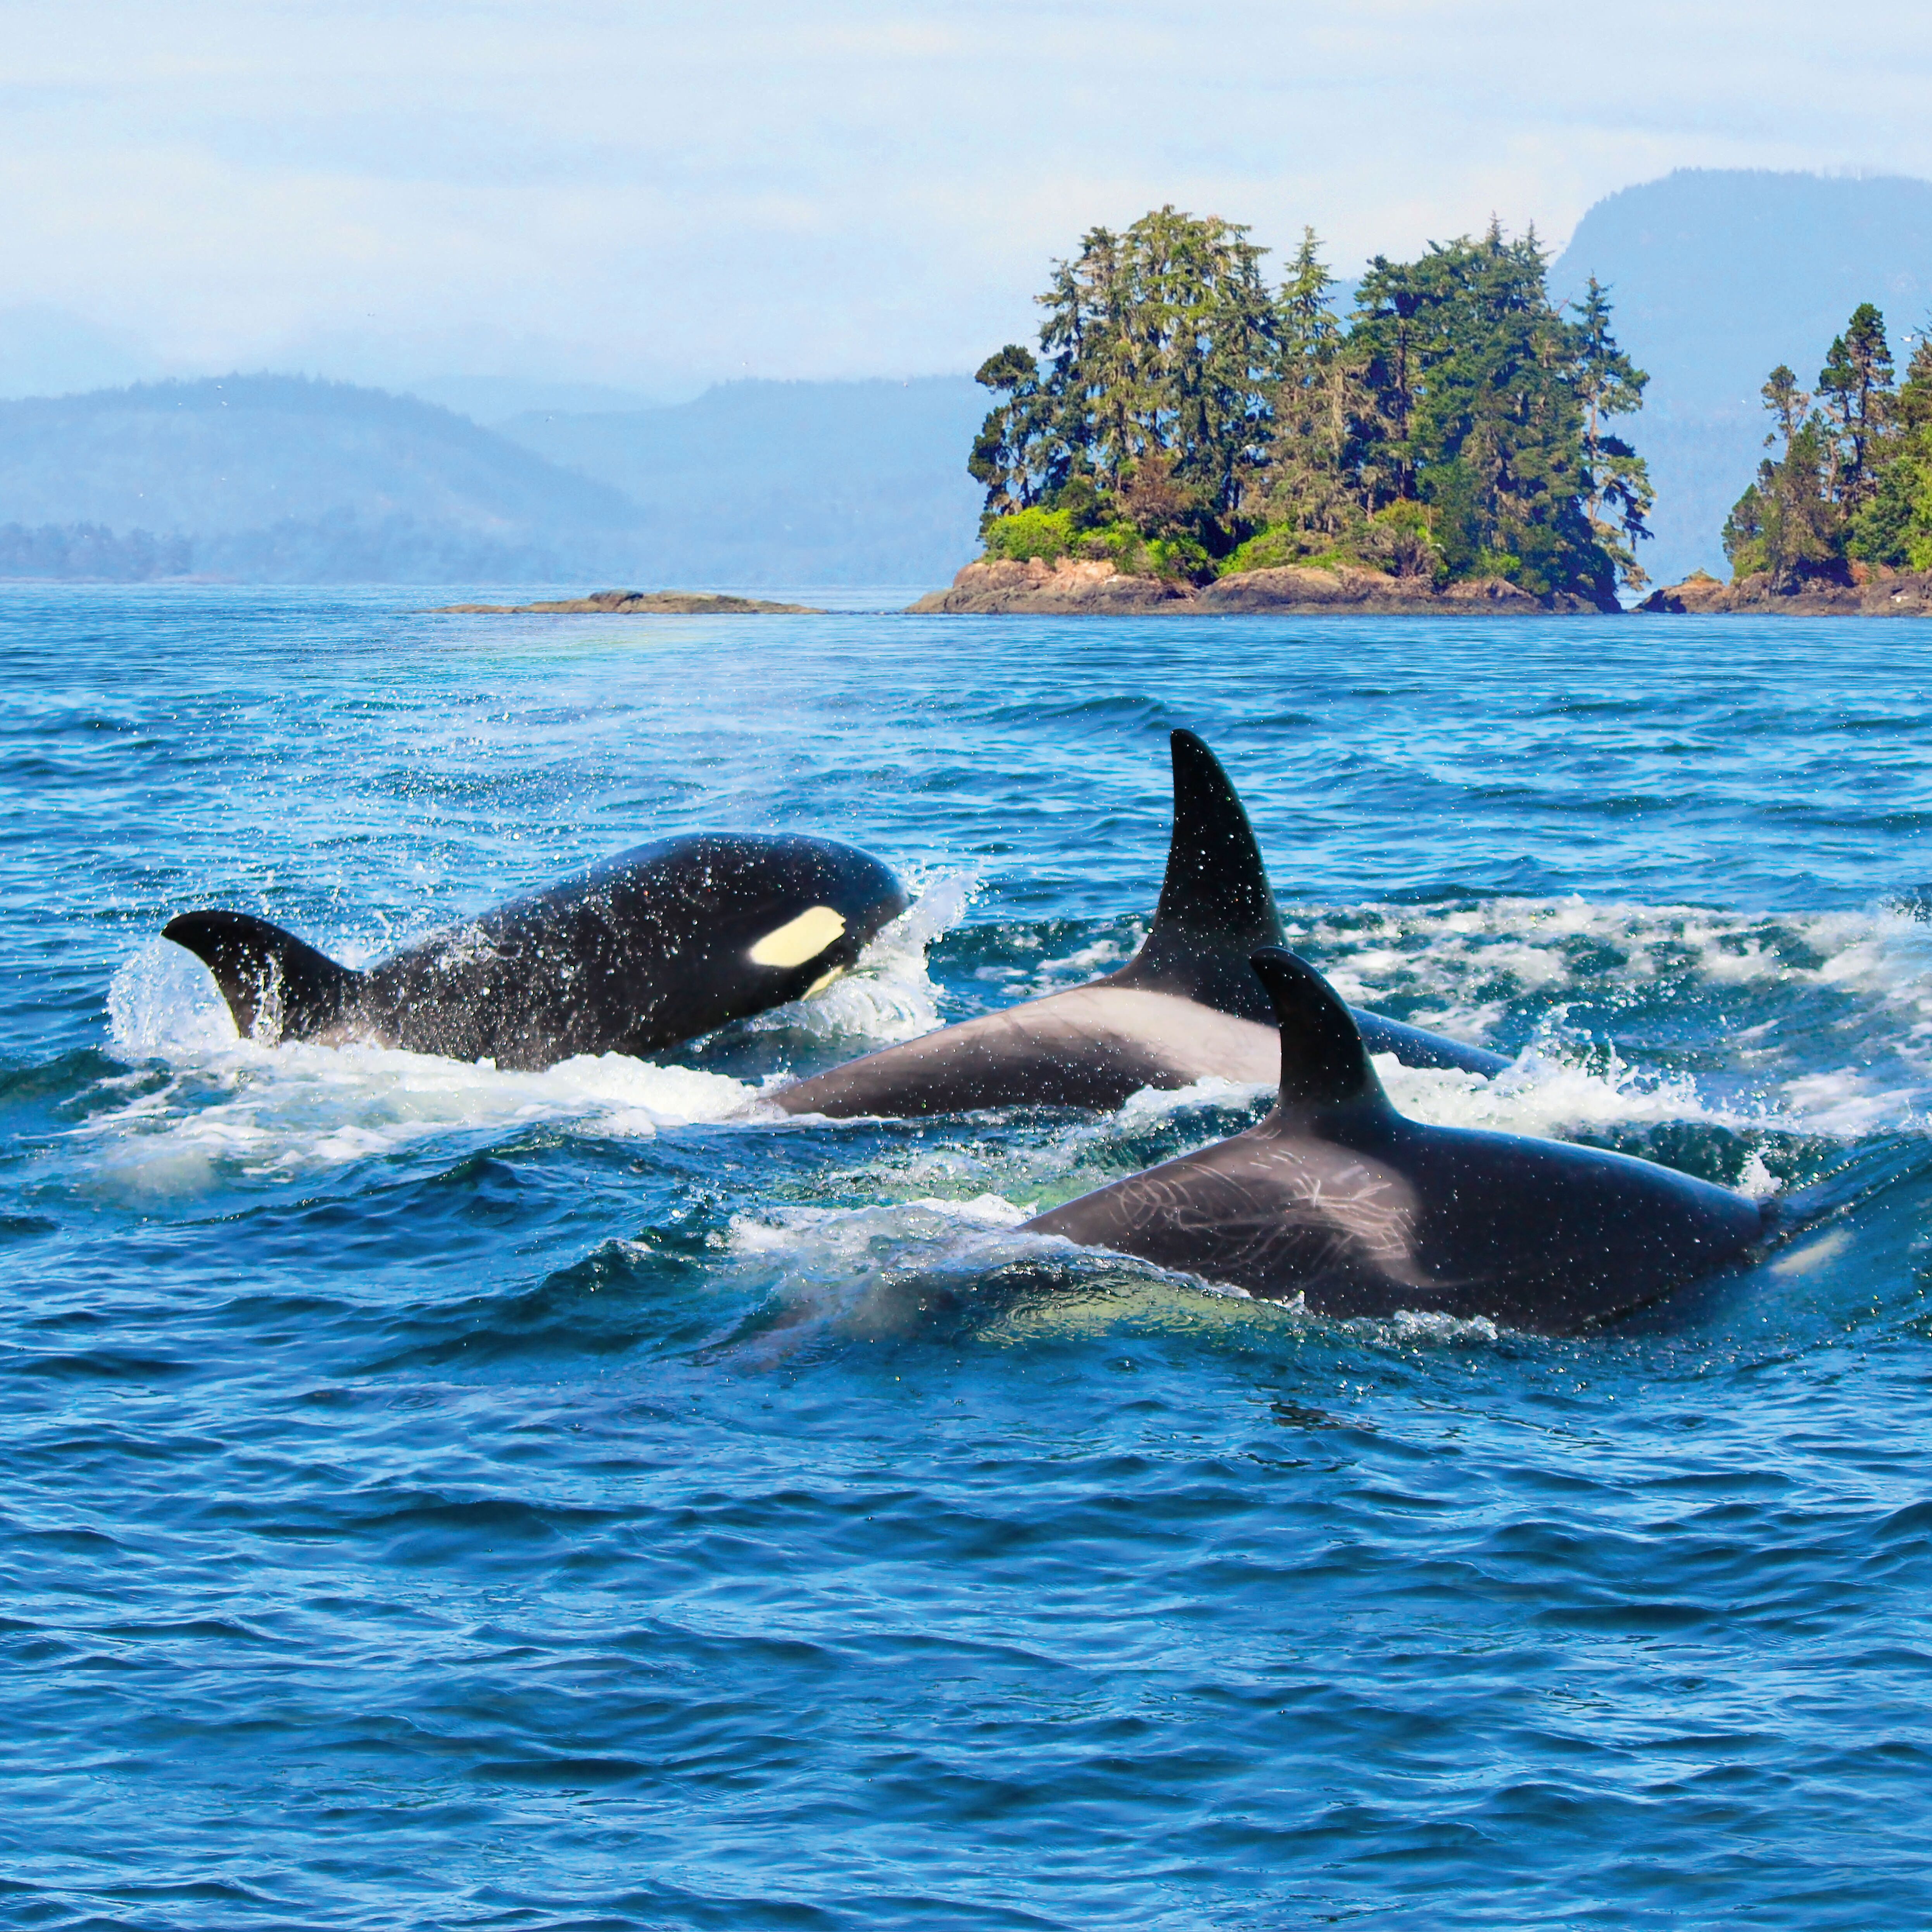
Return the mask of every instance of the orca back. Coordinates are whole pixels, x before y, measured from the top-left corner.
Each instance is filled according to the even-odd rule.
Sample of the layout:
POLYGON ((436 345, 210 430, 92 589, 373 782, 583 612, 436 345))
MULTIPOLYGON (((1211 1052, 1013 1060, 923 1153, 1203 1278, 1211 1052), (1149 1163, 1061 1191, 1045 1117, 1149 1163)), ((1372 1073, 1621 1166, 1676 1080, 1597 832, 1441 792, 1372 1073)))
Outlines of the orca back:
POLYGON ((557 884, 496 908, 384 962, 370 973, 369 1005, 387 1030, 415 1049, 528 1069, 584 1053, 651 1054, 801 997, 856 961, 865 944, 908 902, 891 870, 867 854, 832 841, 791 835, 693 835, 636 848, 557 884))
POLYGON ((357 974, 263 920, 224 910, 189 913, 169 922, 164 935, 195 952, 211 969, 242 1034, 264 1039, 353 1038, 509 1068, 539 1069, 578 1054, 653 1052, 801 997, 855 962, 864 946, 908 902, 890 869, 863 852, 831 840, 778 835, 693 835, 638 847, 552 886, 502 905, 357 974))

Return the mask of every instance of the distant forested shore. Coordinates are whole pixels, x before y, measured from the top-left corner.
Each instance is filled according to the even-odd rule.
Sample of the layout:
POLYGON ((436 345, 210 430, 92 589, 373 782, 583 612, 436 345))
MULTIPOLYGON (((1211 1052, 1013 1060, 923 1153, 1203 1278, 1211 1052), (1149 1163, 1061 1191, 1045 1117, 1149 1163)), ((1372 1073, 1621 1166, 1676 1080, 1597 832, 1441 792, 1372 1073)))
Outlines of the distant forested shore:
POLYGON ((1771 422, 1756 476, 1730 510, 1721 537, 1732 576, 1728 585, 1702 572, 1654 593, 1639 608, 1651 611, 1708 614, 1932 615, 1932 324, 1905 338, 1915 346, 1901 382, 1881 310, 1867 302, 1855 308, 1844 331, 1834 339, 1813 390, 1803 389, 1789 364, 1773 369, 1760 392, 1771 422))
POLYGON ((1654 496, 1642 458, 1610 425, 1639 409, 1647 379, 1616 344, 1608 294, 1593 280, 1583 300, 1560 310, 1546 290, 1546 255, 1534 233, 1510 239, 1494 224, 1486 235, 1432 246, 1415 261, 1372 260, 1345 320, 1331 303, 1336 285, 1310 230, 1274 287, 1244 226, 1164 206, 1121 232, 1094 228, 1041 294, 1040 352, 1010 343, 982 364, 977 380, 998 398, 972 448, 968 468, 984 488, 984 562, 1107 563, 1119 574, 1196 586, 1266 571, 1371 574, 1411 603, 1468 584, 1493 584, 1562 608, 1619 608, 1618 590, 1645 582, 1636 554, 1654 496))
POLYGON ((1812 392, 1803 389, 1788 364, 1772 370, 1761 393, 1774 427, 1765 442, 1780 454, 1762 459, 1757 476, 1734 507, 1723 530, 1723 550, 1739 584, 1760 578, 1768 592, 1793 592, 1816 581, 1851 582, 1858 567, 1932 572, 1932 333, 1921 328, 1900 385, 1882 312, 1870 302, 1860 304, 1832 345, 1812 392))

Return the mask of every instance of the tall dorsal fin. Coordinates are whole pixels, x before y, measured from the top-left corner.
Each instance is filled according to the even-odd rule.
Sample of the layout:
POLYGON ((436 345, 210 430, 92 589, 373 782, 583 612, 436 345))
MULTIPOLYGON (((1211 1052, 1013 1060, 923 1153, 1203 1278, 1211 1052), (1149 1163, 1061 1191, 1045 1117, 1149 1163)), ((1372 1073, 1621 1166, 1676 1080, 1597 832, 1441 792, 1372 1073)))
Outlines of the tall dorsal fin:
POLYGON ((1266 1021, 1270 1011, 1248 962, 1256 948, 1280 945, 1284 932, 1257 843, 1240 799, 1212 752, 1192 732, 1177 729, 1171 734, 1174 819, 1166 874, 1152 926, 1135 959, 1111 979, 1113 984, 1179 994, 1242 1017, 1266 1021))
POLYGON ((1383 1109, 1390 1106, 1351 1010, 1315 968, 1284 947, 1272 946, 1257 951, 1251 965, 1270 1000, 1280 1031, 1281 1064, 1278 1112, 1366 1105, 1383 1109))
POLYGON ((258 1022, 265 1022, 274 1039, 311 1037, 341 1018, 359 995, 364 976, 333 961, 292 934, 254 916, 227 910, 205 910, 178 916, 164 928, 163 936, 196 954, 209 968, 244 1038, 256 1036, 258 1022))

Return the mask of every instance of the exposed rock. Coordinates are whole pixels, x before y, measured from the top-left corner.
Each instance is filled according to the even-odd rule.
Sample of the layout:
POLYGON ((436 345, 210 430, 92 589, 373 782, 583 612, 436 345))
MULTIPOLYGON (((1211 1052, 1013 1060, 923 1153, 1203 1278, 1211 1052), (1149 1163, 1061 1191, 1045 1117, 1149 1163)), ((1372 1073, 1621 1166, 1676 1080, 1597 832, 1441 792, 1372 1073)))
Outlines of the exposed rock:
POLYGON ((916 613, 1067 615, 1144 614, 1566 614, 1592 612, 1597 608, 1587 600, 1567 594, 1543 601, 1499 578, 1475 580, 1437 590, 1419 579, 1399 578, 1369 568, 1283 566, 1224 576, 1198 590, 1185 583, 1121 574, 1110 562, 1063 560, 1052 566, 1034 559, 1024 563, 1005 560, 974 563, 960 571, 950 589, 924 597, 911 608, 916 613))
POLYGON ((1597 607, 1587 599, 1565 593, 1544 600, 1498 578, 1456 582, 1440 590, 1417 578, 1400 578, 1369 568, 1345 566, 1339 567, 1286 566, 1241 573, 1218 579, 1200 591, 1197 608, 1205 614, 1347 613, 1366 614, 1573 614, 1594 612, 1597 607))
POLYGON ((1061 615, 1136 614, 1152 611, 1181 611, 1192 607, 1196 596, 1191 586, 1167 580, 1122 574, 1110 562, 1062 559, 1051 566, 1037 558, 1023 562, 1002 560, 969 564, 957 573, 951 587, 923 597, 911 608, 913 613, 1061 615))
POLYGON ((434 614, 618 614, 621 615, 694 614, 822 614, 811 607, 704 593, 607 590, 576 599, 542 602, 519 606, 467 604, 438 608, 434 614))
POLYGON ((1419 583, 1408 584, 1381 571, 1347 567, 1279 566, 1239 573, 1219 578, 1204 588, 1199 598, 1201 609, 1227 614, 1336 610, 1374 605, 1379 608, 1432 608, 1436 600, 1430 587, 1419 583))
POLYGON ((1663 614, 1770 614, 1797 616, 1932 616, 1932 572, 1909 572, 1854 564, 1849 583, 1810 580, 1792 591, 1773 592, 1768 573, 1757 573, 1726 585, 1700 572, 1678 584, 1659 589, 1637 607, 1640 612, 1663 614))

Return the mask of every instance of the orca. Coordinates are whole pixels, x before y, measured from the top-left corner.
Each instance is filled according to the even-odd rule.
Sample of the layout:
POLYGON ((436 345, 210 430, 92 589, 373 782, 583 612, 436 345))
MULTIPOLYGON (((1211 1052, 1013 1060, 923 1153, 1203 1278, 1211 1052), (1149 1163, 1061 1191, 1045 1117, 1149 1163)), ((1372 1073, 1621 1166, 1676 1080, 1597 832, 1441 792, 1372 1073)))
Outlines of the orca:
POLYGON ((1514 1329, 1558 1335, 1582 1333, 1653 1304, 1688 1284, 1743 1262, 1787 1221, 1768 1204, 1639 1159, 1569 1144, 1418 1124, 1393 1108, 1377 1078, 1356 1017, 1314 968, 1284 948, 1268 948, 1252 962, 1279 1022, 1280 1088, 1276 1108, 1254 1129, 1071 1201, 1023 1224, 1027 1231, 1125 1254, 1330 1318, 1387 1317, 1405 1311, 1489 1320, 1514 1329))
POLYGON ((635 848, 546 890, 508 902, 358 972, 266 921, 236 911, 202 910, 173 918, 163 934, 199 956, 212 971, 242 1035, 260 1040, 372 1043, 519 1070, 539 1070, 578 1054, 649 1054, 814 992, 855 962, 865 943, 908 904, 902 885, 884 864, 855 848, 826 839, 796 836, 716 834, 677 837, 635 848))
MULTIPOLYGON (((1238 795, 1212 751, 1191 731, 1171 734, 1174 822, 1165 878, 1151 928, 1134 958, 1125 968, 1082 987, 1024 1003, 870 1054, 789 1086, 771 1096, 787 1112, 834 1116, 920 1116, 1008 1106, 1046 1104, 1112 1110, 1142 1087, 1177 1090, 1210 1076, 1254 1085, 1272 1082, 1279 1055, 1272 1012, 1248 962, 1257 947, 1281 944, 1284 932, 1255 836, 1238 795)), ((1501 1056, 1366 1012, 1356 1016, 1371 1048, 1412 1066, 1458 1068, 1491 1075, 1510 1064, 1501 1056)))

